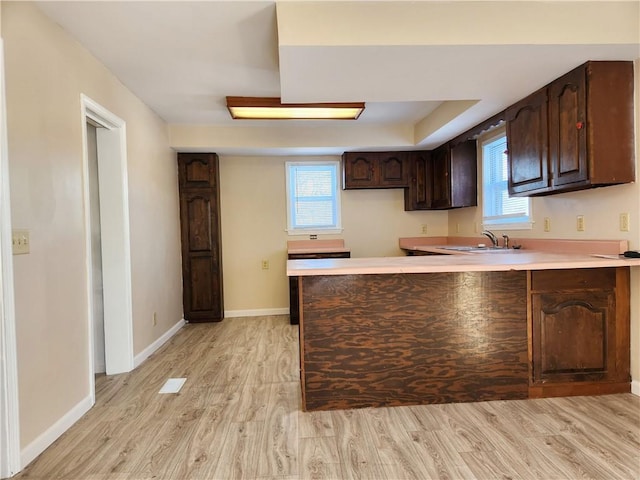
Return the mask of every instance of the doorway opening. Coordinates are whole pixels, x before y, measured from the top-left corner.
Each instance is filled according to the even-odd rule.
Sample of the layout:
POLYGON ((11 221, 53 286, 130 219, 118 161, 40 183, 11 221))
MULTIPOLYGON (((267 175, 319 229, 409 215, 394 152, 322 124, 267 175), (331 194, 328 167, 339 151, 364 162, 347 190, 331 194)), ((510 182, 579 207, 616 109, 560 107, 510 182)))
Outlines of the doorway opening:
POLYGON ((104 329, 104 313, 101 238, 100 205, 97 135, 98 129, 103 127, 88 119, 86 125, 87 139, 87 170, 89 186, 89 207, 91 246, 92 294, 91 298, 93 305, 93 326, 94 330, 93 355, 94 360, 93 367, 94 375, 106 373, 104 329))
POLYGON ((133 345, 133 326, 127 169, 125 122, 83 94, 81 98, 84 152, 83 174, 86 248, 87 254, 87 284, 90 356, 90 381, 92 398, 95 402, 95 373, 104 372, 108 375, 130 371, 134 368, 133 345))

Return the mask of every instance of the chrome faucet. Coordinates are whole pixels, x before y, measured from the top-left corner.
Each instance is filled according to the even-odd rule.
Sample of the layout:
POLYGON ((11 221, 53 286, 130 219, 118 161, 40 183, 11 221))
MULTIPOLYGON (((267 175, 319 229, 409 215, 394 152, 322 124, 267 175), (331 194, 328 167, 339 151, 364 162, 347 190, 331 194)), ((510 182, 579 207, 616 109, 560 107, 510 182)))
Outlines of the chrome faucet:
POLYGON ((494 233, 488 230, 484 230, 482 233, 482 235, 484 235, 488 237, 491 240, 493 248, 494 247, 499 247, 499 243, 497 238, 494 233))
POLYGON ((508 249, 509 247, 509 240, 510 240, 508 235, 504 234, 502 235, 503 241, 503 248, 508 249))

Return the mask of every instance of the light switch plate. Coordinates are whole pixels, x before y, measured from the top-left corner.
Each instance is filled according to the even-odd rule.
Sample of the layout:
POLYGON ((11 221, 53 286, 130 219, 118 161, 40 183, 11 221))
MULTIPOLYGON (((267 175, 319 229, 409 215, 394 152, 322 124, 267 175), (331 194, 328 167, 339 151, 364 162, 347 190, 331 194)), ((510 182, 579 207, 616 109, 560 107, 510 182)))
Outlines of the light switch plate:
POLYGON ((12 230, 12 253, 15 255, 26 254, 30 253, 30 247, 29 230, 12 230))

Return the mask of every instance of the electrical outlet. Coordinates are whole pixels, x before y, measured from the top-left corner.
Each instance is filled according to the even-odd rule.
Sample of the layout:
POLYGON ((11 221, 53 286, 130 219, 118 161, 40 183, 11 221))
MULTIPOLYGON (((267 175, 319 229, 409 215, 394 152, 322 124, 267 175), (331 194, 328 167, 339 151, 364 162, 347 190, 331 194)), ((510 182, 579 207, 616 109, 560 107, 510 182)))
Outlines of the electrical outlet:
POLYGON ((268 270, 269 268, 269 261, 267 260, 262 260, 261 265, 263 270, 268 270))
POLYGON ((619 219, 619 227, 620 231, 628 232, 630 228, 629 221, 630 223, 629 217, 629 213, 621 213, 619 219))
POLYGON ((157 326, 157 312, 153 312, 152 319, 152 324, 153 326, 157 326))
POLYGON ((428 228, 427 224, 422 224, 421 226, 421 230, 422 234, 427 234, 428 232, 428 228))
POLYGON ((473 224, 473 229, 474 233, 478 233, 478 224, 479 223, 475 222, 473 224))
POLYGON ((545 217, 544 220, 544 232, 550 232, 551 230, 551 222, 549 217, 545 217))
POLYGON ((13 255, 27 254, 30 253, 30 247, 29 230, 12 230, 12 251, 13 255))
POLYGON ((576 218, 576 225, 577 231, 583 232, 584 230, 585 232, 585 222, 584 215, 578 215, 576 218))
POLYGON ((460 223, 457 223, 456 226, 456 233, 460 233, 461 229, 461 227, 460 223))

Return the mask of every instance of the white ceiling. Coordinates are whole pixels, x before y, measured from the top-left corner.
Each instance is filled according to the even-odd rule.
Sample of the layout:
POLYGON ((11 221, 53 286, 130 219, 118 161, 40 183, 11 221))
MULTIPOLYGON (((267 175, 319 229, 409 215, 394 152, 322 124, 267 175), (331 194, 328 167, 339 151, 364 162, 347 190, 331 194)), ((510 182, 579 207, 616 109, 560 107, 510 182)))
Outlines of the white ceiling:
MULTIPOLYGON (((577 2, 393 1, 222 1, 213 1, 37 2, 42 11, 79 41, 144 102, 172 126, 195 125, 217 128, 276 129, 292 133, 277 152, 296 151, 296 128, 303 128, 299 122, 233 121, 225 108, 225 96, 281 96, 286 102, 366 101, 366 110, 357 122, 339 122, 339 127, 346 136, 351 128, 358 128, 358 139, 352 146, 336 141, 335 149, 328 141, 309 153, 334 153, 350 148, 432 148, 467 129, 585 61, 599 59, 640 59, 640 23, 637 0, 616 2, 604 1, 577 2), (415 135, 394 145, 381 145, 361 134, 364 127, 376 133, 385 128, 411 127, 415 135), (452 114, 443 114, 451 101, 474 100, 452 114)), ((240 141, 235 145, 206 145, 229 154, 261 153, 260 144, 246 150, 240 141)), ((336 131, 336 122, 305 122, 319 132, 336 131)))

